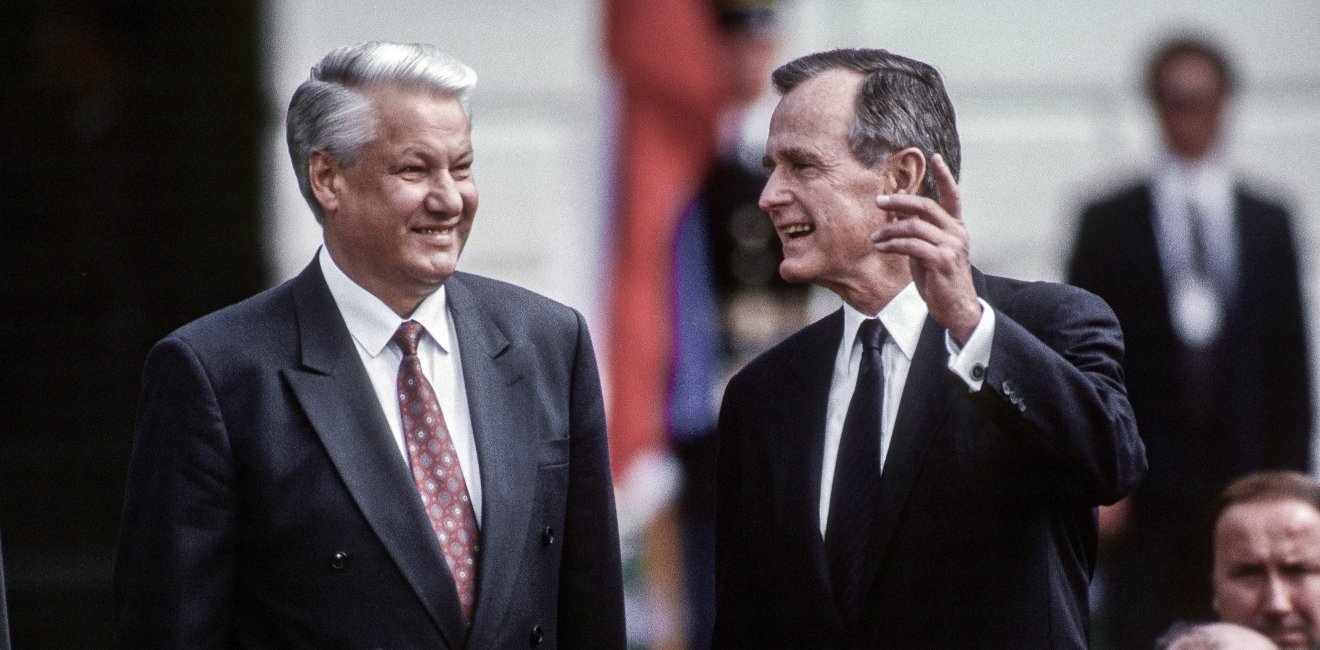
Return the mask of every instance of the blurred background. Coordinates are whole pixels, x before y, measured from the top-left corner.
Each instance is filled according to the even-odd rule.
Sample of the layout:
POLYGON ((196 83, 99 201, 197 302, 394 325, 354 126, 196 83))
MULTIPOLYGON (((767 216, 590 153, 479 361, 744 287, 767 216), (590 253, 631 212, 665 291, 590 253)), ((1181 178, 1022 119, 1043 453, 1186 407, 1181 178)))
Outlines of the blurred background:
MULTIPOLYGON (((666 64, 700 77, 700 52, 630 68, 626 33, 684 44, 685 21, 714 13, 687 0, 491 2, 399 0, 9 0, 0 15, 0 343, 6 350, 0 385, 0 526, 15 648, 106 648, 113 636, 110 579, 141 364, 151 343, 187 321, 290 277, 311 260, 321 236, 296 187, 283 141, 283 109, 312 64, 334 46, 369 39, 431 42, 477 69, 473 136, 482 206, 461 268, 521 284, 580 309, 590 321, 609 380, 613 436, 635 435, 616 405, 633 386, 613 363, 611 297, 620 267, 616 245, 627 230, 629 109, 650 80, 664 93, 666 64)), ((958 112, 964 151, 962 181, 974 263, 987 272, 1031 279, 1061 280, 1082 204, 1137 178, 1160 153, 1158 129, 1141 88, 1145 61, 1158 41, 1189 29, 1219 42, 1237 65, 1242 84, 1229 113, 1227 156, 1253 183, 1292 207, 1311 331, 1320 326, 1316 245, 1320 235, 1320 4, 1310 0, 1171 0, 1160 3, 1119 0, 1067 6, 1045 1, 896 3, 873 0, 786 0, 778 4, 776 64, 808 52, 840 46, 883 47, 939 66, 958 112)), ((664 436, 642 423, 634 439, 613 442, 630 579, 630 632, 637 647, 683 647, 683 612, 672 560, 677 537, 664 523, 682 469, 666 460, 664 436)), ((758 160, 774 98, 762 95, 743 106, 736 127, 742 149, 758 160)), ((704 165, 732 129, 719 120, 693 160, 704 165)), ((675 181, 667 210, 680 211, 697 189, 675 181)))

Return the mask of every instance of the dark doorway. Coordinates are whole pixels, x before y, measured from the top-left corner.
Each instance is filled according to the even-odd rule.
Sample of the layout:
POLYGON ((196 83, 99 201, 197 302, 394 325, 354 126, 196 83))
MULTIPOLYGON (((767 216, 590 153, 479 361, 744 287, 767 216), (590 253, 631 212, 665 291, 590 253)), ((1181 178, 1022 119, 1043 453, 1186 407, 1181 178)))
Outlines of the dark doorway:
POLYGON ((259 241, 258 173, 262 130, 270 119, 259 94, 259 6, 257 0, 218 2, 190 0, 18 0, 0 11, 0 312, 0 343, 4 348, 0 385, 0 516, 13 642, 16 648, 109 647, 114 636, 110 579, 142 361, 150 344, 181 324, 256 291, 266 282, 259 241))

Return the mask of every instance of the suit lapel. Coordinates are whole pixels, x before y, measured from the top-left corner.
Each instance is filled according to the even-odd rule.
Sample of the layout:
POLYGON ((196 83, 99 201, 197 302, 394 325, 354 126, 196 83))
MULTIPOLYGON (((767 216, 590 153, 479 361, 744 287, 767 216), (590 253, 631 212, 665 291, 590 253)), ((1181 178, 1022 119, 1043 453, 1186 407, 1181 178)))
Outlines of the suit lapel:
POLYGON ((843 326, 842 310, 811 326, 804 344, 788 362, 782 388, 790 392, 768 402, 783 410, 777 419, 778 433, 772 439, 777 457, 773 511, 777 514, 776 528, 785 531, 796 551, 792 556, 808 558, 810 575, 815 575, 810 592, 802 594, 805 606, 821 612, 832 612, 833 626, 842 630, 844 620, 835 606, 819 523, 822 462, 827 409, 834 362, 841 339, 843 326))
POLYGON ((315 260, 296 280, 294 295, 303 366, 283 370, 284 377, 362 513, 432 617, 450 647, 463 647, 466 633, 454 586, 409 473, 395 444, 368 377, 315 260))
MULTIPOLYGON (((904 387, 881 479, 881 503, 871 535, 864 573, 872 584, 885 560, 889 546, 900 518, 910 498, 912 489, 931 444, 940 434, 945 419, 954 406, 961 384, 951 377, 947 368, 948 353, 944 343, 945 329, 927 315, 904 387)), ((986 290, 984 275, 973 268, 973 283, 978 296, 984 296, 986 290)))
POLYGON ((511 343, 500 326, 460 274, 453 275, 446 284, 461 353, 462 368, 480 466, 483 499, 481 531, 482 547, 478 577, 478 601, 471 639, 472 646, 480 647, 483 639, 497 634, 517 580, 512 579, 520 566, 534 506, 537 481, 536 446, 538 424, 534 419, 535 409, 522 407, 532 400, 527 377, 536 371, 524 350, 511 343))

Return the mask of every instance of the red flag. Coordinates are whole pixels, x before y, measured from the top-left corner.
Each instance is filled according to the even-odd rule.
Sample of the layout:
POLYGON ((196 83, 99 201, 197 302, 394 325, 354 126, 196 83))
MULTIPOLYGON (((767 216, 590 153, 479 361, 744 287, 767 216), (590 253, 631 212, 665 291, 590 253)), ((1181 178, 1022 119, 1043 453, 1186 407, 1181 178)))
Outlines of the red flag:
POLYGON ((610 272, 608 366, 611 459, 616 485, 629 485, 639 459, 664 454, 666 449, 665 412, 672 332, 671 312, 672 246, 681 213, 693 198, 716 152, 718 123, 729 94, 713 8, 707 0, 608 0, 606 8, 606 46, 619 91, 621 113, 616 164, 612 230, 613 258, 610 272))

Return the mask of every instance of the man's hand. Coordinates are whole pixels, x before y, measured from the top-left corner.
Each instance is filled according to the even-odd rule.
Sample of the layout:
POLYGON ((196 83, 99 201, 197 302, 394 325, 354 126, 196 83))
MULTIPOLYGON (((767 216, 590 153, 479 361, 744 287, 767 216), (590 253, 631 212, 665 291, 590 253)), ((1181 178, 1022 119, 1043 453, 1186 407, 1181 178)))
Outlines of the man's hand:
POLYGON ((934 176, 939 188, 940 201, 909 194, 889 194, 877 196, 876 203, 881 209, 895 213, 899 216, 872 233, 871 237, 878 251, 908 256, 912 276, 920 295, 928 306, 930 315, 961 344, 966 342, 980 320, 982 309, 973 287, 969 254, 969 240, 960 211, 960 192, 951 171, 941 156, 937 154, 931 157, 934 176))

